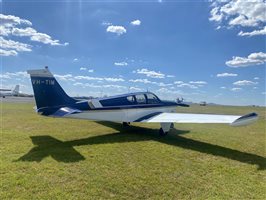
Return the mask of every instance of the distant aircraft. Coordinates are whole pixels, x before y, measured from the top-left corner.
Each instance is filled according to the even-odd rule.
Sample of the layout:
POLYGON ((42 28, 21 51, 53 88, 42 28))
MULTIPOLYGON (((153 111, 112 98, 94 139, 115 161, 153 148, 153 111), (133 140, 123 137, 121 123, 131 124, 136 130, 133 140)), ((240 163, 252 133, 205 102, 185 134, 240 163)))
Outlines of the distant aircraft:
POLYGON ((6 98, 4 97, 8 96, 15 96, 19 95, 19 85, 16 85, 13 91, 12 91, 9 89, 0 89, 0 97, 6 98))
POLYGON ((227 115, 197 114, 192 114, 176 113, 176 106, 187 106, 173 101, 165 101, 161 100, 154 94, 150 92, 144 92, 130 93, 116 96, 86 100, 79 100, 69 97, 62 88, 46 66, 45 69, 29 70, 27 71, 30 75, 34 93, 37 109, 36 108, 37 113, 45 116, 84 119, 103 121, 121 122, 124 126, 128 126, 132 122, 157 122, 161 124, 159 132, 160 135, 166 135, 170 129, 174 127, 174 122, 179 123, 228 123, 233 126, 245 125, 254 122, 258 117, 256 113, 251 113, 245 116, 227 115))

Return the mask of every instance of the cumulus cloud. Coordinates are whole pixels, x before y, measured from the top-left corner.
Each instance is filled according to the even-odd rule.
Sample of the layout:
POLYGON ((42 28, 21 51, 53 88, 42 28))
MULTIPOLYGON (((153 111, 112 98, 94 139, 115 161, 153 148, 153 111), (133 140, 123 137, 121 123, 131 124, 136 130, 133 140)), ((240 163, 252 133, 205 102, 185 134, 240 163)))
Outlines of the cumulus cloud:
POLYGON ((237 34, 240 36, 253 36, 262 35, 266 35, 266 25, 263 29, 259 30, 255 30, 250 32, 245 32, 241 31, 237 34))
POLYGON ((48 44, 54 46, 65 46, 69 44, 67 43, 60 43, 59 40, 55 40, 50 36, 48 34, 37 32, 34 28, 30 27, 33 24, 28 20, 17 17, 18 16, 0 14, 0 34, 1 36, 0 40, 2 50, 1 56, 14 56, 18 54, 18 52, 27 51, 29 51, 28 52, 32 50, 32 46, 31 45, 12 40, 4 39, 4 37, 14 36, 19 37, 29 37, 31 41, 39 42, 44 44, 48 44), (18 27, 19 26, 29 26, 25 28, 18 27), (13 49, 14 50, 9 50, 9 49, 13 49))
POLYGON ((204 85, 208 83, 205 81, 192 81, 188 82, 191 84, 204 85))
POLYGON ((138 26, 141 25, 141 21, 139 20, 135 20, 129 23, 134 26, 138 26))
POLYGON ((153 83, 147 79, 130 79, 129 82, 140 83, 146 83, 144 84, 153 83))
POLYGON ((242 81, 237 81, 232 84, 240 86, 255 85, 259 83, 247 80, 240 80, 242 81))
POLYGON ((222 73, 215 75, 218 77, 234 77, 238 76, 238 74, 230 73, 222 73))
POLYGON ((241 91, 243 89, 241 88, 232 88, 231 91, 241 91))
MULTIPOLYGON (((210 16, 209 20, 216 22, 219 27, 221 23, 225 24, 225 26, 230 27, 258 27, 265 23, 266 22, 266 18, 265 13, 266 5, 264 0, 254 0, 250 1, 240 0, 227 0, 223 1, 219 0, 213 0, 211 6, 212 8, 210 12, 210 16)), ((263 33, 254 32, 251 36, 261 34, 263 33)), ((248 33, 243 35, 243 31, 242 34, 240 31, 239 35, 241 36, 248 35, 248 33)))
POLYGON ((0 49, 0 56, 16 56, 18 53, 14 50, 6 50, 0 49))
POLYGON ((117 66, 128 66, 128 63, 123 61, 124 62, 115 62, 114 65, 117 66))
POLYGON ((20 52, 27 51, 31 51, 31 45, 30 45, 23 43, 11 40, 7 40, 2 37, 0 37, 0 42, 2 50, 3 49, 14 49, 14 51, 18 51, 20 52))
POLYGON ((109 32, 117 34, 119 36, 126 33, 127 32, 125 28, 126 27, 121 26, 117 26, 111 25, 107 27, 106 31, 109 32))
POLYGON ((147 77, 156 78, 165 78, 165 74, 164 74, 160 72, 151 71, 147 69, 143 68, 144 69, 136 69, 138 70, 134 73, 143 74, 147 76, 147 77))
POLYGON ((100 77, 84 76, 74 76, 74 79, 79 80, 95 81, 100 81, 115 82, 124 82, 125 80, 121 78, 103 77, 105 78, 100 77))
POLYGON ((240 67, 244 67, 257 65, 261 65, 265 63, 266 61, 266 53, 260 52, 256 53, 252 53, 247 57, 241 57, 235 56, 231 59, 233 60, 226 61, 226 65, 230 67, 234 67, 235 68, 240 67))
POLYGON ((119 89, 126 89, 126 88, 125 86, 117 85, 112 85, 114 84, 108 85, 109 84, 105 85, 101 85, 97 84, 98 85, 91 83, 86 83, 76 82, 72 85, 77 86, 85 87, 96 88, 107 88, 114 89, 112 88, 119 89))

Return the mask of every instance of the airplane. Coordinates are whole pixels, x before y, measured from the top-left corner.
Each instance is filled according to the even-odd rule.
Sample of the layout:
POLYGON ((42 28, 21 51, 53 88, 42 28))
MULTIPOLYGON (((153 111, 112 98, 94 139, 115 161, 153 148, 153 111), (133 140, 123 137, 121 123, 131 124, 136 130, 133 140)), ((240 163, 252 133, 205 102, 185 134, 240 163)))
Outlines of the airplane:
POLYGON ((6 98, 4 97, 8 96, 18 96, 19 94, 19 85, 16 85, 13 91, 12 91, 9 89, 0 89, 0 97, 6 98))
POLYGON ((252 123, 258 119, 258 115, 255 113, 251 113, 243 116, 233 115, 200 114, 176 113, 176 106, 189 106, 187 105, 173 101, 167 101, 159 99, 156 95, 150 92, 138 92, 102 98, 96 98, 88 100, 82 100, 74 99, 66 94, 46 65, 44 69, 29 70, 27 71, 31 79, 36 105, 36 112, 41 115, 51 117, 58 117, 82 119, 101 121, 121 122, 125 126, 129 126, 130 122, 160 123, 161 127, 159 131, 159 135, 165 135, 174 127, 174 123, 228 123, 232 126, 237 126, 246 125, 252 123))

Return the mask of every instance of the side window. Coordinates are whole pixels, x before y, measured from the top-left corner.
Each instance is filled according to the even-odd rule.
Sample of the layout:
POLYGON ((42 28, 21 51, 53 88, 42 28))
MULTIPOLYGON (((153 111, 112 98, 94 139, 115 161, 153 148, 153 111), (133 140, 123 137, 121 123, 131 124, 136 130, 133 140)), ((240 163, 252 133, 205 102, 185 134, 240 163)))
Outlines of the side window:
POLYGON ((136 97, 136 100, 138 104, 146 104, 146 99, 144 95, 142 94, 134 96, 136 97))
POLYGON ((127 99, 130 103, 134 103, 135 101, 134 96, 128 96, 127 99))
POLYGON ((155 95, 148 93, 147 95, 146 93, 147 99, 148 104, 155 104, 159 103, 159 101, 157 97, 155 95))

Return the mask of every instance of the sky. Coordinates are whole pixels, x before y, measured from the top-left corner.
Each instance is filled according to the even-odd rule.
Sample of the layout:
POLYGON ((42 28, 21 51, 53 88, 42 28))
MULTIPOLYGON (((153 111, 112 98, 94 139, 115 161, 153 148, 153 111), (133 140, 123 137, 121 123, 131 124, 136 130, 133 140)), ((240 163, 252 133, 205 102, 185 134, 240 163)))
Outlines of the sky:
POLYGON ((1 9, 0 20, 0 46, 1 72, 0 76, 1 88, 11 88, 19 83, 21 92, 33 94, 30 79, 25 70, 43 68, 47 66, 67 93, 71 96, 100 96, 142 91, 152 91, 162 99, 174 100, 178 97, 182 97, 187 101, 199 102, 204 101, 229 105, 266 105, 265 98, 265 83, 266 49, 265 45, 266 25, 266 5, 265 0, 255 0, 251 2, 245 0, 189 1, 130 1, 126 2, 116 1, 21 1, 4 0, 0 2, 1 9))

